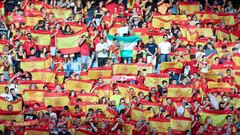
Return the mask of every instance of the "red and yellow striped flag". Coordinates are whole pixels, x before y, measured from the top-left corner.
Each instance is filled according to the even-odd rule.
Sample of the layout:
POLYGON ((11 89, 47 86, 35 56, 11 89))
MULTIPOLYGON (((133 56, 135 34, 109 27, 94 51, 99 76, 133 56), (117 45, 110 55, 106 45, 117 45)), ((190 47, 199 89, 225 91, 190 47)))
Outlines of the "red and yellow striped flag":
POLYGON ((56 72, 56 76, 55 81, 56 84, 63 84, 64 78, 66 73, 64 72, 56 72))
POLYGON ((171 27, 171 20, 165 20, 158 17, 153 17, 152 22, 152 27, 155 28, 159 28, 164 27, 166 29, 170 29, 171 27))
POLYGON ((222 12, 217 14, 219 17, 220 21, 225 23, 225 25, 235 25, 236 23, 234 18, 235 18, 233 14, 223 13, 222 12))
POLYGON ((214 92, 231 92, 232 90, 231 89, 235 87, 233 86, 228 83, 220 82, 215 82, 211 81, 207 83, 208 89, 208 91, 209 93, 214 92))
POLYGON ((145 76, 148 74, 149 74, 153 73, 153 69, 152 64, 137 64, 138 68, 138 71, 141 71, 142 75, 145 76))
POLYGON ((152 107, 155 113, 159 113, 159 106, 163 105, 162 104, 161 102, 152 102, 144 101, 139 102, 143 105, 143 109, 145 109, 145 111, 148 107, 152 107))
POLYGON ((222 65, 212 65, 210 69, 210 71, 214 72, 216 74, 223 74, 221 75, 226 76, 226 70, 228 69, 232 69, 228 66, 222 65))
POLYGON ((85 29, 83 29, 73 34, 69 35, 59 34, 61 33, 57 34, 56 39, 56 44, 58 48, 61 52, 63 54, 70 54, 78 52, 80 52, 79 41, 82 35, 86 35, 87 34, 87 30, 85 29))
POLYGON ((96 134, 92 132, 87 129, 77 129, 75 135, 94 135, 96 134))
POLYGON ((170 126, 170 121, 169 119, 161 118, 149 118, 148 120, 150 124, 151 128, 154 128, 158 131, 156 132, 160 134, 164 134, 168 133, 168 129, 170 126))
POLYGON ((213 29, 211 28, 197 28, 197 32, 199 36, 203 35, 204 37, 209 38, 213 37, 213 29))
POLYGON ((62 19, 66 19, 71 16, 72 12, 72 10, 70 9, 62 9, 60 8, 54 9, 55 8, 51 9, 51 12, 54 13, 54 17, 57 18, 62 19))
POLYGON ((50 31, 42 30, 31 30, 31 34, 33 38, 36 42, 37 46, 38 44, 39 49, 41 49, 45 47, 46 48, 48 48, 50 46, 51 42, 51 38, 50 31))
POLYGON ((49 135, 49 131, 45 129, 27 129, 24 131, 24 135, 49 135))
POLYGON ((99 100, 99 98, 97 94, 93 93, 81 93, 77 95, 77 98, 80 98, 82 101, 83 102, 97 103, 99 100))
POLYGON ((126 122, 123 127, 123 130, 126 135, 133 135, 133 132, 132 132, 135 127, 134 124, 126 122))
POLYGON ((146 87, 154 87, 158 85, 162 85, 162 81, 165 80, 168 82, 169 82, 169 78, 168 74, 147 74, 145 78, 145 79, 144 83, 146 87))
POLYGON ((22 59, 21 62, 21 68, 25 71, 32 71, 34 69, 40 69, 49 68, 51 65, 52 58, 50 57, 46 57, 48 58, 34 58, 22 59))
POLYGON ((236 85, 239 85, 240 87, 240 72, 235 72, 235 75, 234 76, 236 85))
POLYGON ((125 97, 129 91, 129 85, 122 83, 118 83, 117 86, 118 90, 119 88, 120 94, 124 97, 125 97))
POLYGON ((105 67, 91 68, 88 70, 88 79, 93 80, 99 79, 101 77, 108 77, 112 76, 112 67, 111 66, 109 67, 105 67))
POLYGON ((112 109, 108 107, 106 111, 105 117, 106 116, 108 118, 114 118, 119 114, 117 112, 112 109))
POLYGON ((147 87, 133 84, 129 86, 132 88, 133 88, 137 95, 139 92, 143 92, 144 95, 147 95, 150 91, 151 90, 147 87))
POLYGON ((45 95, 44 102, 45 106, 51 105, 56 109, 62 109, 64 106, 69 104, 69 99, 67 94, 57 93, 46 93, 45 95))
POLYGON ((89 110, 87 109, 92 108, 95 112, 97 109, 101 109, 104 114, 106 114, 106 113, 108 106, 107 104, 96 104, 90 103, 88 104, 87 102, 86 106, 86 110, 89 110))
POLYGON ((80 80, 89 80, 88 77, 88 72, 81 72, 80 75, 80 80))
POLYGON ((229 33, 230 35, 229 31, 222 28, 217 28, 216 31, 217 38, 221 41, 222 41, 226 38, 229 42, 230 40, 230 39, 229 35, 230 37, 229 33))
POLYGON ((191 129, 191 119, 189 118, 171 118, 170 121, 170 126, 173 130, 184 131, 191 129))
POLYGON ((65 84, 65 88, 68 90, 74 90, 78 91, 85 90, 86 92, 90 92, 91 88, 92 90, 93 83, 92 81, 82 80, 68 79, 70 80, 66 80, 64 86, 65 84))
POLYGON ((22 99, 19 99, 13 102, 10 102, 5 99, 2 97, 0 97, 0 103, 1 101, 0 110, 3 111, 8 111, 8 110, 7 106, 10 105, 14 106, 13 107, 13 111, 22 111, 22 99))
POLYGON ((3 120, 9 121, 14 120, 18 121, 16 122, 20 122, 24 121, 24 114, 22 112, 18 111, 10 112, 4 111, 0 111, 0 119, 3 120))
POLYGON ((108 98, 113 95, 113 92, 110 84, 105 84, 107 85, 99 86, 96 88, 95 87, 94 93, 96 93, 100 98, 103 97, 103 96, 108 98))
POLYGON ((31 73, 32 75, 32 80, 42 80, 46 83, 55 83, 55 72, 51 70, 45 69, 34 69, 34 71, 33 69, 31 73))
POLYGON ((137 65, 135 64, 117 64, 113 65, 113 75, 137 75, 137 65))
MULTIPOLYGON (((201 19, 203 23, 211 23, 209 22, 213 23, 217 23, 220 22, 219 17, 219 16, 212 12, 200 12, 201 19)), ((199 13, 198 11, 197 13, 199 13)))
POLYGON ((186 14, 194 14, 194 12, 199 11, 200 11, 200 3, 198 2, 179 2, 178 4, 180 12, 181 11, 185 11, 186 14))
POLYGON ((171 71, 178 73, 181 73, 183 69, 183 64, 180 62, 163 62, 162 64, 161 62, 160 68, 160 72, 163 73, 169 73, 167 72, 171 71))
POLYGON ((231 42, 237 42, 240 37, 240 33, 237 31, 231 31, 230 36, 231 42))
POLYGON ((136 120, 136 121, 145 119, 144 114, 145 111, 143 110, 137 109, 139 108, 135 108, 131 110, 131 118, 132 120, 136 120))
POLYGON ((4 87, 5 88, 7 85, 8 87, 8 82, 0 82, 0 93, 5 93, 4 87))
POLYGON ((44 83, 43 81, 39 80, 34 81, 32 80, 23 80, 19 81, 19 83, 18 90, 19 88, 19 94, 22 94, 23 90, 28 89, 30 89, 30 85, 33 84, 34 84, 38 87, 35 89, 43 89, 44 83))
POLYGON ((231 111, 229 110, 216 110, 218 111, 212 110, 204 110, 203 108, 201 118, 202 123, 204 123, 207 117, 209 117, 213 120, 212 121, 211 125, 214 126, 221 126, 227 122, 226 120, 226 116, 231 115, 231 111))
POLYGON ((72 29, 76 32, 80 31, 81 30, 85 27, 83 24, 78 24, 74 22, 65 22, 64 25, 69 25, 71 28, 72 29))
POLYGON ((22 96, 24 103, 25 104, 33 104, 37 102, 38 103, 43 103, 45 95, 45 91, 43 90, 24 90, 22 96))
POLYGON ((183 85, 169 85, 168 90, 167 97, 175 98, 179 99, 180 98, 185 98, 183 99, 191 98, 192 96, 192 88, 194 88, 190 85, 185 85, 187 86, 183 85))
POLYGON ((208 81, 217 81, 218 77, 217 79, 217 74, 212 71, 207 72, 209 73, 204 73, 202 74, 205 80, 208 81))
POLYGON ((27 16, 26 19, 26 26, 35 27, 33 26, 37 25, 39 20, 43 20, 43 16, 27 16))

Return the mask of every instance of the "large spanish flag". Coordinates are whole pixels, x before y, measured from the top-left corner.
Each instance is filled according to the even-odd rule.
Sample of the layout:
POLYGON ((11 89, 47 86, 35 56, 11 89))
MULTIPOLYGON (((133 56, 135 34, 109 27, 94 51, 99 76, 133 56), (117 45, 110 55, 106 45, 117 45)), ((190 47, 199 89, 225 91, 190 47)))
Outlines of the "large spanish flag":
POLYGON ((93 80, 99 79, 101 77, 108 77, 112 76, 112 67, 100 67, 96 68, 90 68, 88 71, 88 79, 93 80))
POLYGON ((16 120, 18 122, 24 121, 24 114, 22 112, 18 111, 11 112, 5 111, 0 111, 0 119, 3 120, 9 121, 14 120, 16 120))
POLYGON ((113 92, 110 84, 104 84, 106 85, 96 87, 94 91, 94 93, 96 93, 100 98, 103 97, 103 96, 109 98, 112 94, 113 96, 113 92))
POLYGON ((0 110, 3 111, 7 111, 8 110, 7 106, 10 105, 14 106, 13 107, 13 111, 22 111, 22 99, 19 99, 13 102, 10 102, 5 99, 2 97, 0 97, 0 103, 1 101, 0 110))
POLYGON ((231 89, 235 87, 233 86, 228 83, 220 82, 215 82, 211 81, 207 83, 208 88, 208 92, 231 92, 232 90, 231 89))
POLYGON ((149 118, 148 120, 150 124, 150 125, 152 128, 156 128, 157 132, 160 134, 164 134, 168 133, 168 129, 170 126, 170 119, 160 118, 149 118))
POLYGON ((58 48, 61 52, 63 54, 70 54, 78 52, 80 52, 79 41, 82 35, 87 35, 87 30, 85 29, 83 29, 75 33, 70 35, 66 35, 59 33, 57 34, 56 39, 56 44, 58 48))
POLYGON ((131 119, 133 120, 137 120, 135 121, 140 120, 141 120, 145 119, 144 114, 145 111, 143 110, 137 109, 139 108, 135 108, 131 110, 131 119))
POLYGON ((167 80, 165 81, 169 82, 169 78, 168 74, 147 74, 145 78, 145 81, 144 82, 145 86, 150 87, 154 87, 158 85, 162 85, 162 81, 167 80))
POLYGON ((65 88, 68 90, 74 90, 78 91, 85 90, 86 92, 90 92, 90 89, 91 91, 93 85, 93 81, 82 80, 68 79, 70 80, 66 80, 64 86, 65 84, 65 88))
POLYGON ((202 110, 201 120, 203 124, 208 116, 209 117, 213 120, 212 121, 211 125, 214 126, 221 126, 227 122, 226 120, 226 116, 231 115, 231 111, 229 110, 202 110))
POLYGON ((170 126, 173 130, 184 131, 191 129, 191 119, 189 118, 178 118, 174 117, 176 118, 171 118, 170 121, 170 126))
POLYGON ((45 92, 44 90, 24 90, 22 95, 23 101, 24 99, 24 104, 33 104, 37 102, 38 103, 42 103, 44 102, 45 92))
POLYGON ((45 48, 43 47, 48 48, 50 46, 51 42, 51 38, 50 31, 42 30, 31 30, 31 34, 32 36, 39 48, 40 49, 45 48))
POLYGON ((48 69, 34 69, 34 71, 33 69, 31 73, 32 75, 32 80, 42 80, 46 83, 55 83, 55 74, 57 74, 53 71, 48 69))
POLYGON ((229 38, 230 35, 228 34, 230 34, 228 30, 221 28, 217 28, 216 31, 217 38, 221 41, 225 40, 223 39, 228 39, 226 40, 230 41, 230 36, 229 38))
POLYGON ((24 135, 49 135, 49 131, 46 129, 27 129, 24 131, 24 135))
POLYGON ((178 4, 180 12, 181 11, 185 11, 186 14, 194 14, 194 12, 199 11, 200 11, 200 3, 198 2, 179 2, 178 4))
POLYGON ((34 27, 36 24, 37 26, 37 24, 39 20, 43 20, 43 16, 39 16, 41 15, 37 16, 39 15, 35 16, 27 16, 26 19, 26 26, 34 27))
POLYGON ((34 81, 32 80, 22 80, 18 82, 19 84, 18 88, 19 90, 19 94, 22 94, 23 90, 28 89, 30 89, 30 85, 32 84, 36 84, 38 90, 39 89, 43 89, 44 83, 43 81, 39 80, 34 81))
POLYGON ((80 98, 82 101, 83 102, 98 103, 99 99, 98 95, 94 93, 81 93, 77 95, 77 98, 80 98))
POLYGON ((113 65, 113 75, 137 75, 137 65, 135 64, 117 64, 113 65))
POLYGON ((178 99, 181 98, 187 99, 192 97, 192 92, 193 86, 191 85, 185 85, 187 86, 183 85, 169 85, 168 90, 167 97, 176 98, 178 99))
POLYGON ((226 76, 226 71, 227 69, 231 69, 231 67, 223 65, 212 65, 210 69, 210 71, 214 72, 216 74, 223 74, 221 75, 226 76))
POLYGON ((183 64, 180 62, 163 62, 162 64, 161 62, 160 68, 160 72, 163 73, 169 73, 167 72, 171 71, 178 73, 181 73, 183 69, 183 64))
POLYGON ((62 109, 64 106, 69 104, 69 99, 67 94, 57 93, 45 93, 45 95, 44 102, 45 106, 51 105, 56 109, 62 109))
POLYGON ((21 68, 25 71, 32 71, 34 69, 40 69, 49 68, 51 65, 52 58, 50 57, 46 57, 48 58, 34 58, 22 59, 21 62, 21 68))

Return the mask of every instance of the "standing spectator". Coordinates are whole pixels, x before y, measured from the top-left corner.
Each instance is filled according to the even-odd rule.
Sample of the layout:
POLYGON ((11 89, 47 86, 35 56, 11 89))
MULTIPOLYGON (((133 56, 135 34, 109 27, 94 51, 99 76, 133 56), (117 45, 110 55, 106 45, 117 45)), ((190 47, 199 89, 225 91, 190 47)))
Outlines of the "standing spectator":
POLYGON ((101 37, 100 40, 100 44, 99 42, 96 46, 96 54, 98 65, 98 67, 101 67, 105 65, 108 58, 108 51, 109 49, 108 45, 104 42, 104 38, 101 37))
POLYGON ((151 35, 149 38, 149 43, 146 44, 147 59, 147 63, 152 63, 153 69, 153 71, 155 71, 156 61, 156 56, 158 51, 158 47, 156 43, 154 43, 154 39, 151 35))
POLYGON ((1 93, 0 96, 4 98, 5 99, 10 102, 13 101, 13 98, 9 91, 9 87, 5 87, 5 89, 4 87, 5 93, 1 93))

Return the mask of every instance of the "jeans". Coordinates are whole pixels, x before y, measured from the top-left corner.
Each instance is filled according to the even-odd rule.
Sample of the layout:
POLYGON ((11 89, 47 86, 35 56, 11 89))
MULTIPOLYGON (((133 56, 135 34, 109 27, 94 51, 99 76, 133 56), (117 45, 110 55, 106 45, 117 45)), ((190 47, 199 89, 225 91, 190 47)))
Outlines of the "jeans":
POLYGON ((98 62, 98 67, 103 67, 106 63, 108 58, 97 58, 98 62))
POLYGON ((8 71, 3 71, 3 75, 5 80, 9 80, 10 78, 9 79, 9 75, 8 71))
POLYGON ((162 54, 160 55, 159 64, 157 64, 157 66, 156 73, 160 73, 160 64, 164 62, 170 62, 171 61, 170 58, 169 54, 162 54))
POLYGON ((132 57, 122 57, 124 63, 125 60, 127 63, 127 64, 131 64, 132 62, 132 57))
POLYGON ((118 55, 116 54, 112 54, 112 57, 113 63, 119 63, 118 59, 118 55))

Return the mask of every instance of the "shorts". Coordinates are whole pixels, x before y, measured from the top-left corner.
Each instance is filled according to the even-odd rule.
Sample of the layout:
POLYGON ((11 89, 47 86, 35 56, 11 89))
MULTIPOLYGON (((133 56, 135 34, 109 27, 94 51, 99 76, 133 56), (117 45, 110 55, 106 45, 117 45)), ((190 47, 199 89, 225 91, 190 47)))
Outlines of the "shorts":
POLYGON ((156 55, 152 60, 152 56, 147 56, 147 63, 149 63, 147 64, 152 63, 152 65, 156 65, 156 55))

